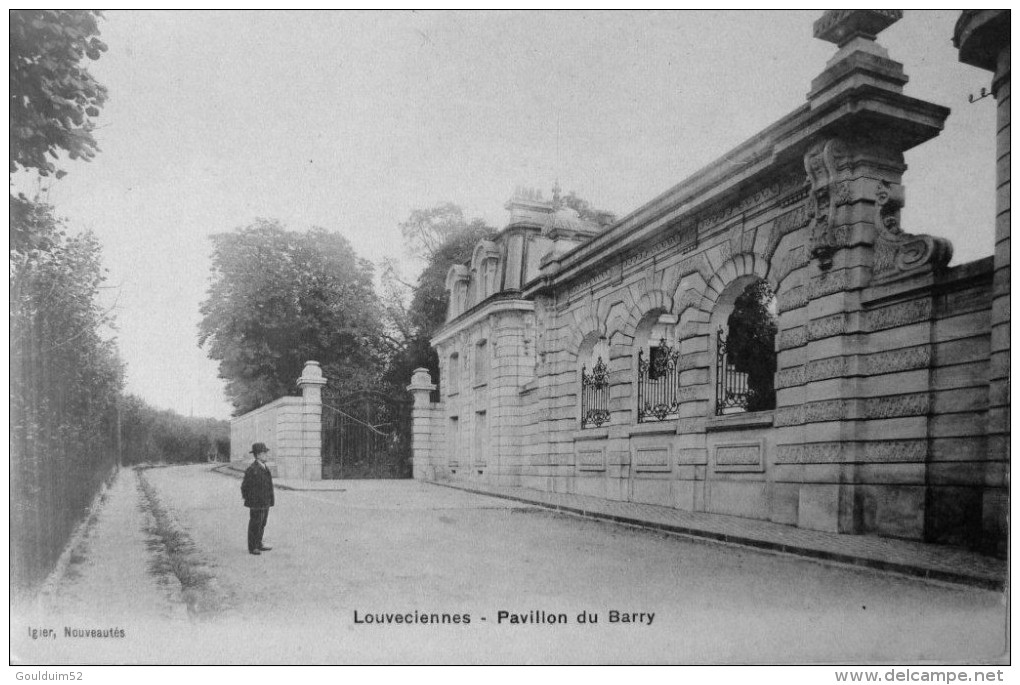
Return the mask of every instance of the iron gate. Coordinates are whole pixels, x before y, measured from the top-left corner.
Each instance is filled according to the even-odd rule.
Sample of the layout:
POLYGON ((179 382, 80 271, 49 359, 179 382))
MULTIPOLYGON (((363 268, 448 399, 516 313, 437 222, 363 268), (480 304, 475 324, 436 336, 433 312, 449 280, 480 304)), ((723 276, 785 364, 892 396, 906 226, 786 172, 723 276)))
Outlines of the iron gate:
POLYGON ((365 390, 342 397, 334 404, 328 400, 324 401, 322 419, 322 479, 336 479, 410 478, 412 474, 411 457, 411 400, 392 397, 375 391, 365 390))

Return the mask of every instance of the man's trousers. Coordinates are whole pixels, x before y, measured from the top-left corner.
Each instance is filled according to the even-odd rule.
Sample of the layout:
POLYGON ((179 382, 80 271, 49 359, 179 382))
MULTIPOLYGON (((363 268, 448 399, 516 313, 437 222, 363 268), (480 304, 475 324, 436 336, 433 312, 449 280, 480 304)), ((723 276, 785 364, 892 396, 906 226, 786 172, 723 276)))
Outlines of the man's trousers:
POLYGON ((259 550, 263 545, 263 535, 268 517, 269 508, 251 508, 248 529, 247 542, 249 552, 259 550))

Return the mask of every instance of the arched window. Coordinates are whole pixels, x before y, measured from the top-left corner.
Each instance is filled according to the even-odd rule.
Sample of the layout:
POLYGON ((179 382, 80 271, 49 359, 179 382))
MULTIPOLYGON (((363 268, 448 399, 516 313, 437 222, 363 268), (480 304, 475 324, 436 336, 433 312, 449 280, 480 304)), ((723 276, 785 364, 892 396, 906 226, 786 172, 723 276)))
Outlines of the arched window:
POLYGON ((637 414, 638 422, 659 421, 677 418, 680 404, 679 359, 679 346, 675 339, 677 316, 667 313, 659 313, 645 319, 639 326, 636 341, 638 345, 638 403, 637 414))
POLYGON ((578 358, 581 362, 580 374, 581 386, 581 404, 580 408, 582 428, 593 428, 608 424, 610 420, 609 401, 609 375, 608 371, 609 349, 607 340, 602 337, 585 339, 578 358))
POLYGON ((777 328, 776 297, 765 280, 756 280, 745 287, 733 303, 732 310, 727 317, 725 328, 720 327, 717 332, 716 357, 716 415, 775 409, 775 393, 774 380, 777 364, 775 346, 777 328))

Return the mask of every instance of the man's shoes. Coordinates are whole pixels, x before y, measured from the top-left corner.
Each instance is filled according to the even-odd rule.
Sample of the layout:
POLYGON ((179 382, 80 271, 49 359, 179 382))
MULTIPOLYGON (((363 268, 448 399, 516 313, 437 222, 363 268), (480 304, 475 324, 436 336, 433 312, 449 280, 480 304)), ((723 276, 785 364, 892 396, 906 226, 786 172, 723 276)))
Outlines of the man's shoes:
POLYGON ((257 549, 253 549, 255 550, 249 550, 249 553, 253 555, 260 555, 261 552, 257 549))
POLYGON ((262 546, 258 548, 261 551, 270 551, 273 549, 270 547, 266 546, 262 546))

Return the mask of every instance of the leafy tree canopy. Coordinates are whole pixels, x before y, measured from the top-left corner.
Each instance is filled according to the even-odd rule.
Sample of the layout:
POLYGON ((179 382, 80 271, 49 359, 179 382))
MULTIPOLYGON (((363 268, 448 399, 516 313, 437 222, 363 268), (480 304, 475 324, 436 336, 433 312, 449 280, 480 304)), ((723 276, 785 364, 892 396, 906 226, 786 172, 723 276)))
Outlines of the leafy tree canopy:
POLYGON ((227 381, 227 392, 239 415, 294 391, 305 361, 319 361, 329 382, 328 391, 345 392, 373 384, 382 365, 384 332, 380 305, 373 288, 373 266, 359 257, 343 236, 316 227, 307 232, 288 231, 276 220, 259 219, 246 228, 213 236, 211 287, 200 311, 203 317, 199 327, 199 344, 207 348, 209 357, 219 361, 220 376, 227 381))
POLYGON ((26 399, 30 393, 27 388, 41 382, 54 384, 44 392, 54 392, 53 406, 87 416, 82 430, 92 430, 88 423, 113 403, 123 382, 123 371, 114 342, 104 337, 104 330, 114 322, 111 313, 99 305, 99 290, 105 280, 99 242, 91 232, 69 235, 49 204, 28 203, 18 208, 23 212, 18 219, 28 224, 45 247, 12 256, 10 280, 10 310, 12 365, 17 371, 12 378, 12 395, 26 399))
POLYGON ((230 455, 229 422, 209 418, 185 417, 173 411, 156 409, 136 395, 128 394, 121 399, 121 422, 122 460, 124 464, 205 462, 212 457, 220 461, 228 461, 230 455))
POLYGON ((19 504, 11 510, 12 552, 11 572, 13 584, 23 588, 47 575, 104 478, 115 465, 116 403, 123 384, 123 367, 113 342, 106 337, 110 316, 97 300, 104 277, 98 241, 89 232, 69 236, 48 205, 30 203, 20 207, 19 218, 39 237, 38 248, 11 253, 10 274, 9 350, 10 354, 10 459, 11 499, 19 504))
POLYGON ((87 10, 10 10, 10 173, 20 168, 36 170, 42 177, 54 173, 58 178, 64 174, 53 162, 63 151, 71 158, 91 160, 97 151, 93 121, 107 97, 107 89, 95 80, 84 65, 85 60, 97 60, 107 47, 98 37, 98 12, 87 10))
POLYGON ((458 231, 449 233, 445 239, 429 257, 425 267, 419 276, 409 309, 412 326, 417 333, 429 337, 445 322, 449 296, 445 288, 447 275, 452 265, 468 263, 479 240, 490 239, 495 235, 496 231, 479 220, 465 224, 458 231))
MULTIPOLYGON (((412 254, 425 260, 425 266, 415 285, 405 284, 406 289, 391 288, 387 298, 389 311, 395 327, 402 334, 403 348, 390 359, 384 379, 389 386, 403 390, 415 368, 424 367, 429 369, 434 379, 438 379, 438 359, 428 340, 445 321, 448 297, 445 287, 446 275, 452 265, 468 262, 479 240, 491 239, 497 231, 480 219, 466 219, 462 208, 452 203, 444 203, 430 208, 412 210, 407 221, 400 224, 407 248, 412 254), (401 303, 410 292, 410 304, 405 309, 401 303)), ((389 280, 391 285, 395 279, 390 271, 389 280)))
POLYGON ((413 256, 431 261, 449 241, 458 239, 466 235, 488 236, 495 231, 480 219, 466 220, 462 208, 456 204, 447 202, 428 208, 412 210, 407 220, 399 224, 408 251, 413 256))
MULTIPOLYGON (((466 220, 462 207, 448 202, 431 207, 413 210, 406 221, 400 224, 406 247, 412 255, 424 259, 426 264, 413 291, 413 296, 408 311, 409 327, 415 335, 431 336, 445 321, 448 295, 445 291, 445 279, 450 266, 468 262, 478 241, 493 238, 498 230, 488 225, 481 219, 466 220)), ((600 226, 607 226, 616 220, 616 215, 609 211, 595 208, 573 191, 561 196, 558 185, 553 190, 553 203, 555 207, 565 206, 574 209, 581 218, 595 223, 600 226)))
MULTIPOLYGON (((395 268, 391 266, 384 275, 387 309, 393 326, 404 343, 402 350, 391 357, 384 379, 391 387, 403 389, 415 367, 429 368, 434 380, 438 378, 438 360, 428 341, 445 322, 449 296, 445 289, 446 277, 451 265, 468 263, 479 240, 494 238, 498 231, 480 219, 466 219, 462 207, 448 202, 431 207, 413 210, 400 226, 407 250, 414 256, 425 260, 425 265, 415 285, 403 283, 404 289, 396 287, 395 268), (407 291, 411 294, 409 306, 405 308, 402 303, 407 291)), ((558 185, 553 190, 553 202, 555 209, 565 205, 575 210, 581 218, 603 227, 615 222, 616 216, 612 212, 594 208, 573 191, 561 197, 558 185)))
MULTIPOLYGON (((11 192, 9 205, 10 363, 10 470, 12 499, 20 504, 12 512, 11 586, 26 587, 48 574, 94 495, 115 464, 116 405, 123 385, 124 370, 113 341, 107 338, 110 316, 98 304, 98 291, 104 278, 98 241, 88 232, 70 236, 50 206, 11 192)), ((91 159, 97 150, 92 131, 107 92, 83 66, 86 59, 97 59, 107 47, 98 39, 97 12, 83 11, 13 10, 9 12, 9 173, 28 171, 59 178, 65 174, 53 163, 64 153, 72 159, 91 159)))

